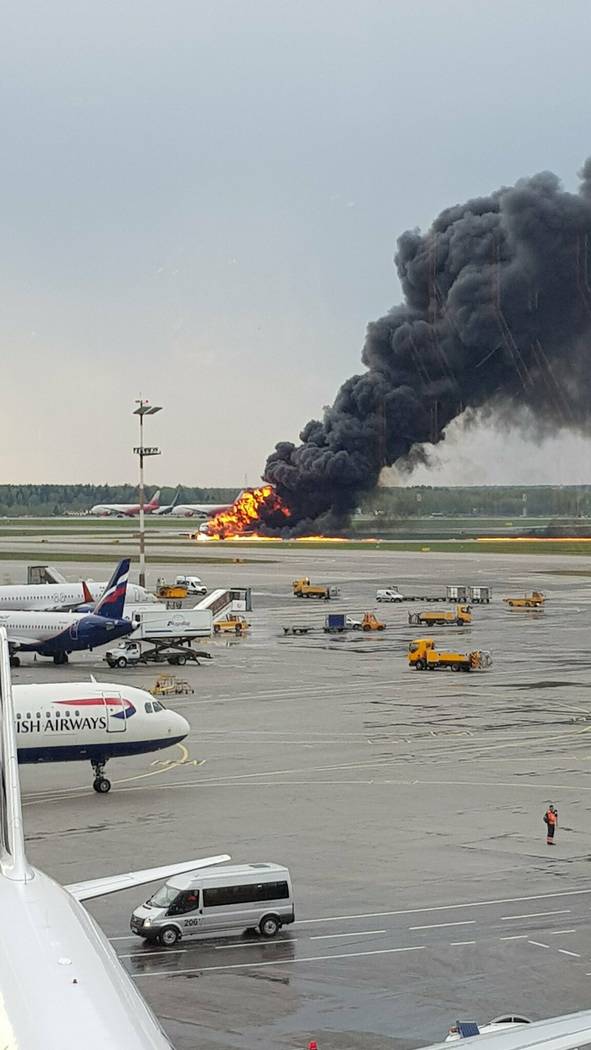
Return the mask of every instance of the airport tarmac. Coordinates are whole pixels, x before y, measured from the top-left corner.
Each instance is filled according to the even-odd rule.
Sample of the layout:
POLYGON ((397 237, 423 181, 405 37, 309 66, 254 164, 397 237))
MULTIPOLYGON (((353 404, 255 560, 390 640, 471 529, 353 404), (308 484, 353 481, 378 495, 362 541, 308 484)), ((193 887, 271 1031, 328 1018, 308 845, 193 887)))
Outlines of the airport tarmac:
MULTIPOLYGON (((289 865, 295 885, 297 923, 265 943, 252 935, 182 942, 172 950, 145 946, 128 928, 130 910, 148 894, 131 890, 90 905, 177 1048, 303 1048, 315 1038, 320 1050, 415 1046, 440 1039, 457 1019, 486 1021, 506 1011, 536 1018, 588 1007, 591 994, 591 603, 591 577, 559 574, 591 571, 586 558, 394 553, 376 551, 248 549, 249 563, 192 565, 189 546, 175 565, 150 565, 150 577, 196 571, 210 588, 232 584, 253 586, 252 632, 245 639, 217 638, 209 643, 214 660, 180 670, 196 692, 170 701, 193 725, 186 747, 109 764, 114 789, 105 797, 92 792, 90 766, 23 767, 26 832, 31 860, 63 882, 226 851, 237 862, 272 860, 289 865), (406 667, 407 642, 424 632, 407 624, 408 613, 421 605, 376 605, 375 588, 395 583, 404 591, 439 592, 452 583, 492 584, 493 604, 475 609, 471 628, 435 628, 431 634, 451 649, 489 648, 495 662, 488 673, 418 673, 406 667), (383 634, 326 636, 320 628, 327 611, 358 615, 371 608, 389 625, 383 634), (331 603, 298 600, 291 596, 291 580, 302 575, 341 587, 340 597, 331 603), (501 597, 540 587, 549 599, 543 612, 510 612, 501 597), (556 846, 547 848, 542 814, 551 799, 561 814, 556 846), (304 621, 319 629, 302 637, 285 637, 282 627, 304 621)), ((98 653, 74 655, 66 669, 26 656, 13 681, 75 680, 86 675, 148 687, 155 682, 157 668, 111 672, 98 653)), ((105 565, 63 564, 67 576, 105 578, 105 565)), ((24 579, 24 566, 0 561, 0 572, 24 579)))

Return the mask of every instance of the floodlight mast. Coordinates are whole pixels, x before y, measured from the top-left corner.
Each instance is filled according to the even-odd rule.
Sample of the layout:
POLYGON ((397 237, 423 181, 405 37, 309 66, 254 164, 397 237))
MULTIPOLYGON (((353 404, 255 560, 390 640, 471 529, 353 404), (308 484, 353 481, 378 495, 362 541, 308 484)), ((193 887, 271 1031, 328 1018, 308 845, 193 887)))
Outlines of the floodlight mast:
POLYGON ((134 448, 133 452, 139 456, 139 559, 140 563, 139 574, 139 583, 141 587, 146 587, 145 554, 145 522, 144 507, 145 503, 144 480, 144 456, 160 455, 160 449, 153 447, 146 448, 144 444, 143 431, 143 424, 144 416, 155 414, 162 410, 162 406, 154 406, 146 399, 139 398, 134 402, 138 407, 132 412, 139 417, 139 427, 140 439, 139 446, 134 448))

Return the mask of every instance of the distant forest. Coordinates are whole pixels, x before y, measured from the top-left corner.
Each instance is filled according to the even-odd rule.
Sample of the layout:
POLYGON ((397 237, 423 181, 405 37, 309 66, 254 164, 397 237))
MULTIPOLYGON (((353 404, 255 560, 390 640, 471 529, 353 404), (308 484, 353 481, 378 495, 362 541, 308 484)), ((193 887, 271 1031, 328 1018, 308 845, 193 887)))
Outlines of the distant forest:
MULTIPOLYGON (((85 512, 98 503, 135 503, 138 499, 138 485, 85 485, 79 484, 57 485, 0 485, 0 516, 17 516, 21 515, 46 516, 85 512)), ((217 503, 231 502, 240 490, 236 488, 204 488, 181 486, 178 502, 186 503, 207 502, 217 503)), ((177 487, 161 486, 160 504, 164 505, 173 501, 177 487)), ((156 491, 159 486, 151 485, 146 488, 146 500, 156 491)))
MULTIPOLYGON (((571 517, 591 516, 591 486, 512 486, 436 487, 435 486, 379 488, 367 496, 360 509, 362 513, 389 519, 399 519, 432 515, 457 516, 516 517, 520 516, 571 517)), ((45 516, 82 513, 97 503, 137 503, 138 491, 135 485, 73 485, 0 485, 0 516, 45 516)), ((180 486, 179 502, 231 502, 240 490, 236 488, 204 488, 180 486)), ((162 486, 160 502, 164 505, 173 501, 177 486, 162 486)), ((153 494, 158 486, 153 485, 146 487, 146 500, 153 494)))

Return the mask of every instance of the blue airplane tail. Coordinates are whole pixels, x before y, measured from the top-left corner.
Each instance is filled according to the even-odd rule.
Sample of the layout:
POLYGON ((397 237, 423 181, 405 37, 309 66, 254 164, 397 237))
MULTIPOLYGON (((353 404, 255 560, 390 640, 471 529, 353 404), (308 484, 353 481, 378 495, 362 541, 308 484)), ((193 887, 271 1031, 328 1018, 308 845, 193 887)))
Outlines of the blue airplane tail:
POLYGON ((120 561, 107 585, 101 598, 94 610, 94 615, 115 619, 122 619, 130 567, 130 559, 126 558, 120 561))

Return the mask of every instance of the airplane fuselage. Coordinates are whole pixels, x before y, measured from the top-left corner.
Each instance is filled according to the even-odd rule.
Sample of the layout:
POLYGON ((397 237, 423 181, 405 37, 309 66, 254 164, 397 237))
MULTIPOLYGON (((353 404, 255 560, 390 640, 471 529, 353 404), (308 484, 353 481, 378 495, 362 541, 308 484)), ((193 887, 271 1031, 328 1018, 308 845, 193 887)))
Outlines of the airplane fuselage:
POLYGON ((115 639, 131 633, 133 626, 130 621, 82 613, 64 613, 37 611, 18 611, 14 612, 0 611, 0 625, 6 629, 11 649, 23 652, 37 652, 43 655, 50 656, 90 649, 111 643, 115 639))
MULTIPOLYGON (((48 611, 81 605, 85 602, 83 583, 74 582, 61 584, 42 584, 0 585, 0 610, 31 611, 48 611)), ((137 585, 129 583, 127 587, 126 600, 132 603, 140 603, 150 598, 145 589, 137 585)), ((104 592, 107 585, 106 582, 91 582, 86 584, 94 600, 98 600, 104 592)))

